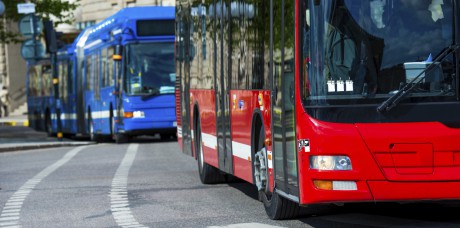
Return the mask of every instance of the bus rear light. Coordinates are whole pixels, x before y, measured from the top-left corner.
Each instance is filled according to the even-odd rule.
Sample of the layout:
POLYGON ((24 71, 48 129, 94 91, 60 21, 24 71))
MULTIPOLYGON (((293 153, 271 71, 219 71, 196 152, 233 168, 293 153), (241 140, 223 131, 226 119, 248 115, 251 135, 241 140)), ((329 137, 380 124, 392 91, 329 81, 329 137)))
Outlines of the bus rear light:
POLYGON ((314 180, 313 182, 315 187, 318 189, 323 190, 357 190, 357 186, 356 182, 352 181, 337 181, 319 180, 314 180))
POLYGON ((311 169, 322 170, 328 170, 332 171, 341 170, 352 170, 352 166, 350 158, 347 156, 311 156, 310 159, 310 167, 311 169))

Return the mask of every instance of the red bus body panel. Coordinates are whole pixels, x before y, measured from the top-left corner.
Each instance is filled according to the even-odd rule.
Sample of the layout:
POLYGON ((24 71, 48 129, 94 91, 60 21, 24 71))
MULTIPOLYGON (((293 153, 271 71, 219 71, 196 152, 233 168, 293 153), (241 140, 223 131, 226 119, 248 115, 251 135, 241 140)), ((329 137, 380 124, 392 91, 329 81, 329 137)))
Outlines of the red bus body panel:
POLYGON ((196 104, 198 108, 201 123, 202 139, 203 143, 202 145, 204 157, 204 161, 210 165, 218 168, 218 160, 216 130, 216 123, 215 90, 190 90, 190 101, 191 105, 190 109, 192 113, 190 122, 193 130, 193 122, 194 116, 193 109, 196 104))
MULTIPOLYGON (((300 73, 304 72, 305 61, 301 56, 302 43, 299 39, 299 21, 295 20, 295 101, 296 141, 309 142, 309 151, 296 148, 299 190, 298 202, 302 205, 318 203, 343 202, 437 200, 460 199, 460 141, 460 129, 450 128, 437 122, 395 123, 335 123, 320 121, 308 115, 301 98, 301 86, 308 86, 308 82, 302 82, 300 73), (310 158, 316 155, 349 156, 353 168, 349 171, 323 171, 310 169, 310 158), (356 190, 320 190, 312 183, 316 180, 356 182, 356 190)), ((253 184, 252 155, 251 143, 253 120, 254 115, 261 115, 267 139, 266 148, 270 156, 273 150, 271 143, 272 138, 270 90, 230 90, 230 113, 233 161, 233 175, 253 184)), ((194 108, 198 107, 200 119, 205 162, 218 168, 219 158, 217 149, 216 98, 215 90, 211 89, 204 90, 190 89, 190 104, 191 115, 190 123, 193 130, 194 108)), ((273 161, 269 159, 269 187, 274 190, 274 176, 273 161)), ((296 8, 296 18, 300 18, 298 8, 296 8)), ((295 0, 297 7, 300 1, 295 0)), ((178 126, 182 124, 178 121, 178 126)))
POLYGON ((298 121, 298 137, 302 139, 310 139, 311 153, 299 152, 300 196, 301 204, 329 202, 382 201, 459 199, 460 194, 460 143, 456 142, 460 135, 460 130, 449 128, 439 123, 411 123, 389 124, 336 124, 317 121, 304 114, 298 121), (309 169, 309 155, 345 155, 350 157, 352 165, 352 171, 319 171, 309 169), (358 190, 317 190, 313 184, 314 180, 356 181, 358 190))

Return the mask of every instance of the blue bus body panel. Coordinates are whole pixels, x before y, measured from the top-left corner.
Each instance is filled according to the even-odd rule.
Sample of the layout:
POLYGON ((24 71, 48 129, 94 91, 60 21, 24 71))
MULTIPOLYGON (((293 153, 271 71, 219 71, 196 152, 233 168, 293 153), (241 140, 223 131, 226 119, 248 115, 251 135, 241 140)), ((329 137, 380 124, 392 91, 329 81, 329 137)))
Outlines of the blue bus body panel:
MULTIPOLYGON (((98 92, 91 90, 84 89, 84 105, 87 119, 86 122, 90 121, 95 133, 104 135, 108 135, 122 133, 129 135, 139 135, 161 133, 166 133, 171 134, 176 132, 175 101, 174 94, 162 94, 148 99, 144 99, 140 96, 126 95, 125 90, 121 92, 121 99, 116 94, 117 87, 113 86, 101 87, 98 92), (120 109, 126 112, 143 112, 143 118, 138 117, 132 118, 123 118, 123 112, 119 113, 116 109, 120 109), (117 102, 118 98, 122 101, 117 102), (117 106, 121 104, 121 108, 117 106)), ((169 20, 174 21, 175 17, 175 7, 135 7, 125 8, 88 29, 88 34, 86 37, 82 36, 73 43, 75 47, 85 39, 82 52, 84 61, 87 56, 102 56, 102 50, 106 50, 117 45, 124 45, 140 43, 150 43, 165 42, 174 44, 175 40, 174 34, 157 36, 138 36, 137 25, 137 21, 144 20, 169 20)), ((81 75, 84 79, 83 86, 88 78, 86 66, 81 75)), ((110 75, 110 80, 115 80, 116 75, 110 75)), ((121 68, 124 69, 125 62, 121 61, 121 68)))
POLYGON ((149 131, 149 129, 156 129, 159 131, 163 130, 165 132, 172 129, 174 130, 176 127, 175 102, 175 98, 174 94, 168 94, 166 95, 161 95, 146 99, 147 100, 142 100, 142 97, 137 96, 133 96, 125 98, 124 101, 125 112, 129 111, 133 112, 140 111, 144 112, 144 117, 127 119, 124 120, 124 127, 126 132, 135 131, 149 131))
MULTIPOLYGON (((91 124, 95 133, 108 136, 118 133, 124 133, 130 135, 138 135, 160 133, 166 133, 170 134, 176 132, 175 101, 175 94, 161 94, 147 98, 135 95, 129 96, 123 91, 115 86, 117 77, 120 82, 123 77, 124 59, 118 62, 114 61, 111 70, 108 64, 112 57, 108 50, 115 50, 116 45, 126 45, 142 43, 175 43, 174 33, 150 37, 148 27, 144 27, 143 33, 139 37, 137 21, 175 21, 175 7, 144 6, 124 8, 113 15, 81 32, 73 43, 60 49, 57 55, 57 69, 59 73, 59 83, 66 83, 59 86, 59 100, 54 96, 54 88, 45 95, 39 94, 29 95, 31 83, 27 77, 29 120, 32 127, 38 130, 47 130, 47 124, 52 134, 60 132, 72 135, 89 135, 91 124), (143 117, 129 118, 124 118, 123 112, 143 112, 143 117), (102 85, 104 76, 101 69, 105 69, 107 82, 102 85), (62 70, 62 66, 67 66, 66 71, 62 70), (88 55, 92 58, 89 62, 88 55), (92 68, 88 68, 87 62, 92 68), (92 72, 90 76, 86 74, 92 72), (115 72, 119 72, 117 76, 115 72)), ((50 60, 30 64, 29 68, 36 64, 50 64, 50 60)))

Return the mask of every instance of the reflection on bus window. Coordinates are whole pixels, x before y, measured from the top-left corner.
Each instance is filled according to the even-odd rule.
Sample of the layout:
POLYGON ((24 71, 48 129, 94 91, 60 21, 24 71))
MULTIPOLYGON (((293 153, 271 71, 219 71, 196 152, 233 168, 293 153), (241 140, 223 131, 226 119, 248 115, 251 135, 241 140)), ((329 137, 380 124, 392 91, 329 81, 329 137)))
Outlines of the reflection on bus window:
POLYGON ((126 75, 125 80, 125 89, 129 95, 158 94, 174 93, 175 74, 174 55, 174 43, 141 43, 128 45, 126 49, 127 54, 125 71, 126 75))
MULTIPOLYGON (((312 27, 311 37, 316 36, 309 46, 316 49, 311 51, 320 59, 312 59, 313 69, 309 70, 309 76, 305 80, 304 97, 310 100, 339 99, 360 99, 379 96, 386 97, 397 92, 404 85, 408 83, 419 73, 423 70, 444 50, 453 43, 452 16, 453 7, 451 1, 419 0, 415 1, 411 0, 342 0, 344 1, 322 2, 322 7, 327 8, 322 15, 315 15, 311 17, 320 19, 311 23, 322 26, 324 31, 319 31, 312 27)), ((454 81, 451 76, 453 72, 453 59, 451 55, 442 61, 431 64, 437 64, 417 86, 416 93, 425 96, 453 96, 454 81)))

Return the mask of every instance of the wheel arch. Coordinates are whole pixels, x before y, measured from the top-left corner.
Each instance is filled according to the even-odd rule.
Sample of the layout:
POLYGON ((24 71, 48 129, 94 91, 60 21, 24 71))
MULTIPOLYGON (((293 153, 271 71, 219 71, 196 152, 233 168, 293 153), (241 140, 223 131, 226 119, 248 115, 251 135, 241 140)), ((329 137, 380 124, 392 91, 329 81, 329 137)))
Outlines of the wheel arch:
POLYGON ((201 124, 201 119, 199 110, 199 106, 197 102, 195 102, 193 106, 192 119, 193 119, 191 129, 193 129, 193 134, 192 147, 193 155, 192 155, 196 160, 197 158, 197 153, 194 141, 197 137, 197 135, 196 135, 198 131, 197 126, 198 126, 198 122, 199 120, 201 124))
POLYGON ((43 117, 43 122, 42 120, 43 126, 43 130, 46 131, 47 131, 47 127, 49 127, 46 125, 50 124, 52 129, 52 126, 51 111, 49 107, 46 107, 45 110, 43 117))
POLYGON ((262 113, 260 109, 256 109, 253 114, 252 116, 251 127, 251 165, 252 169, 251 173, 252 173, 253 182, 251 183, 255 184, 254 169, 254 162, 255 154, 257 151, 259 146, 258 144, 258 140, 260 136, 260 129, 264 127, 264 131, 266 134, 264 120, 262 116, 262 113))
POLYGON ((90 133, 90 129, 89 131, 90 125, 90 121, 92 121, 92 118, 91 107, 89 104, 86 109, 85 123, 86 127, 86 131, 89 135, 90 133))

